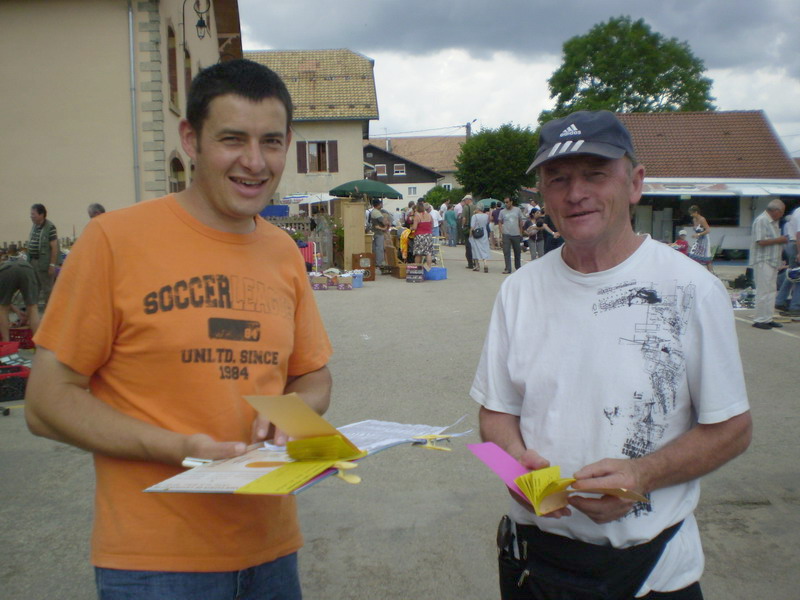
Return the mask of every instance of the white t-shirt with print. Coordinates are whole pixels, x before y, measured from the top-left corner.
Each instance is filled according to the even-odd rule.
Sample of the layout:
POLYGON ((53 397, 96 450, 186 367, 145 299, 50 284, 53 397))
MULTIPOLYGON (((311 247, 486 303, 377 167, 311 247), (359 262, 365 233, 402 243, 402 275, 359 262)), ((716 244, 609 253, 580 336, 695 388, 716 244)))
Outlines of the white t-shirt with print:
MULTIPOLYGON (((561 258, 561 248, 527 264, 504 282, 496 300, 480 362, 470 391, 472 397, 489 410, 518 415, 524 443, 561 469, 563 478, 602 458, 634 458, 660 449, 696 424, 721 422, 749 410, 729 295, 719 280, 691 259, 648 237, 628 260, 606 271, 584 275, 569 268, 561 258)), ((666 528, 685 519, 640 592, 676 590, 697 581, 703 570, 703 553, 693 512, 699 499, 699 480, 653 491, 650 504, 637 504, 625 518, 600 526, 573 508, 572 516, 556 519, 536 517, 511 501, 510 516, 519 523, 535 523, 541 530, 594 543, 624 547, 649 541, 666 528)))

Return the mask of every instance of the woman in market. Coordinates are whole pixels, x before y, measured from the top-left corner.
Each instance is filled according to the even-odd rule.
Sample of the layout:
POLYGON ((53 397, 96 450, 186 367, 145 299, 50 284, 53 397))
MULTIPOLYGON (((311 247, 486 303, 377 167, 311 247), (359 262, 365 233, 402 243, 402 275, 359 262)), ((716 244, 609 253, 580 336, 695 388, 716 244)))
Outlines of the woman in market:
POLYGON ((711 229, 707 221, 699 211, 699 206, 693 205, 687 210, 692 218, 692 224, 694 231, 693 237, 695 241, 689 251, 688 256, 697 262, 704 265, 711 272, 713 256, 711 255, 710 242, 708 235, 711 229))
POLYGON ((475 204, 475 213, 472 217, 470 223, 469 242, 472 246, 472 254, 474 266, 473 271, 479 271, 481 262, 482 264, 484 273, 488 273, 488 268, 487 261, 490 255, 489 238, 489 232, 488 228, 489 220, 486 210, 482 203, 479 202, 475 204))
POLYGON ((413 250, 416 264, 421 264, 425 256, 425 269, 429 271, 432 265, 433 244, 433 219, 430 214, 426 211, 424 203, 421 201, 417 203, 412 222, 411 229, 414 233, 414 243, 413 250))

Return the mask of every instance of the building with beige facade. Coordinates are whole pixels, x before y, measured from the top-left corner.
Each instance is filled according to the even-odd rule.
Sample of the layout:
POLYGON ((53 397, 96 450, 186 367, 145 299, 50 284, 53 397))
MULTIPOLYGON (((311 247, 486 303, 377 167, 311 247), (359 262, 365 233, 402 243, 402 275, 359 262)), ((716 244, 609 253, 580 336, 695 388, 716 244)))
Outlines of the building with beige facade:
POLYGON ((0 50, 5 58, 0 66, 3 108, 0 112, 0 196, 0 244, 26 240, 31 227, 29 216, 31 203, 43 203, 61 238, 78 236, 88 221, 87 206, 97 201, 109 211, 184 188, 191 164, 179 145, 178 122, 185 113, 187 85, 198 70, 219 61, 242 56, 237 0, 5 0, 0 3, 0 50))

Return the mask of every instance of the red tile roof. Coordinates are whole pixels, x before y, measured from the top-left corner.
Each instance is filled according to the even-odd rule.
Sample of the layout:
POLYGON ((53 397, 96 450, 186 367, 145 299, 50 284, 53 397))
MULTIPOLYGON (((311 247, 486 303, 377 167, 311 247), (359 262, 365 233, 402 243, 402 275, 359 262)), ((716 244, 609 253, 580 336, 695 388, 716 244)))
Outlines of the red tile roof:
POLYGON ((800 179, 800 171, 779 140, 763 111, 730 111, 724 112, 617 113, 619 118, 631 133, 638 160, 646 167, 646 178, 735 178, 758 179, 800 179))
MULTIPOLYGON (((455 161, 460 153, 461 146, 466 140, 466 136, 420 136, 416 137, 390 137, 390 151, 394 153, 440 173, 452 172, 456 170, 455 161)), ((370 138, 369 142, 385 150, 387 146, 386 138, 370 138)))
POLYGON ((292 97, 294 108, 294 121, 305 121, 368 119, 378 119, 379 115, 373 69, 375 61, 360 54, 347 49, 331 49, 327 50, 266 50, 245 52, 245 57, 268 67, 278 73, 284 81, 292 97))

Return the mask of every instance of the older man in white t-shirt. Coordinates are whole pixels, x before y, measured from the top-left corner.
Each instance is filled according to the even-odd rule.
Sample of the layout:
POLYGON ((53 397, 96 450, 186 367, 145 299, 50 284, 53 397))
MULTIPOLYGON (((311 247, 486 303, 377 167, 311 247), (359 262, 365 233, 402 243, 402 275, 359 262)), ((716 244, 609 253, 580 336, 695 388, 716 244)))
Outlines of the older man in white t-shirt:
POLYGON ((663 244, 633 232, 629 209, 640 200, 645 169, 636 163, 630 135, 613 113, 581 111, 543 125, 534 164, 547 210, 567 244, 528 264, 504 281, 498 294, 470 395, 481 405, 479 416, 482 438, 499 446, 530 471, 558 464, 564 477, 575 477, 574 489, 631 490, 646 497, 646 503, 609 494, 571 495, 566 505, 538 517, 529 503, 515 499, 498 532, 501 597, 534 599, 567 598, 571 600, 648 598, 699 600, 703 555, 694 511, 700 495, 699 479, 746 450, 752 428, 730 299, 719 279, 663 244))

